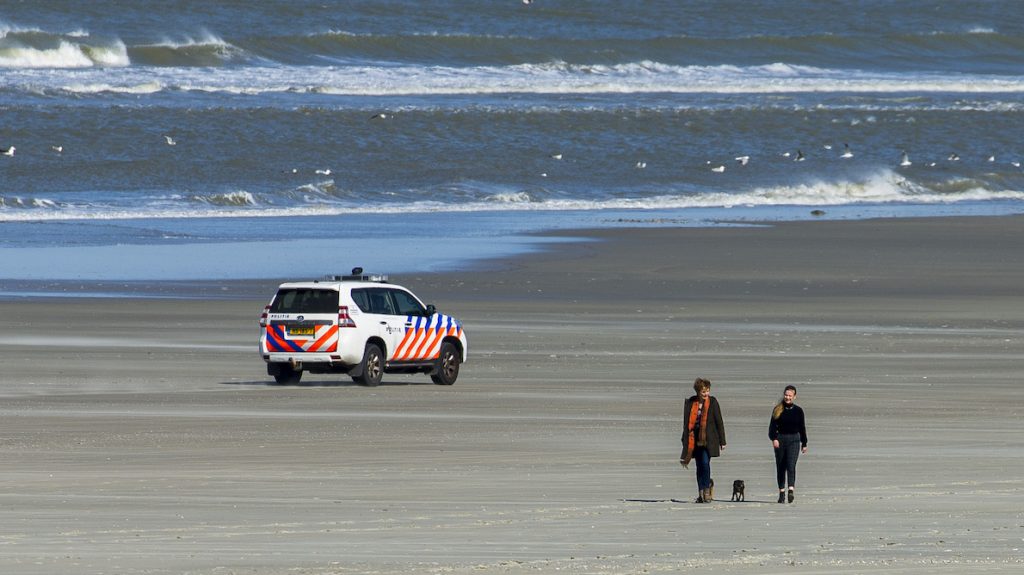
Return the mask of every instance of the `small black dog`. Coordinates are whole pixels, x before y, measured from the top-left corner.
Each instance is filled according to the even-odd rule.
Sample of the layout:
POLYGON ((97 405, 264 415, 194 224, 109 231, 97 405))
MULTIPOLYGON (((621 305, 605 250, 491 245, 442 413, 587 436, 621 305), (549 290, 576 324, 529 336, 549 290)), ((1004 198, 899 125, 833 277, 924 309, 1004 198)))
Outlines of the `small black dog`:
POLYGON ((733 483, 732 501, 745 501, 745 481, 737 479, 733 483))

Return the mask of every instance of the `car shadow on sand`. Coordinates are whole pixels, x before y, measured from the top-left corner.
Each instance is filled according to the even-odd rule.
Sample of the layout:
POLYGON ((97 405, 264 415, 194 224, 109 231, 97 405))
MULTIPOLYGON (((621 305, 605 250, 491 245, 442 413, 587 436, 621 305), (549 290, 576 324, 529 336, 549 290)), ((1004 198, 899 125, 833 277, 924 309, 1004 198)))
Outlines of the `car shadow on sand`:
POLYGON ((286 384, 278 383, 271 379, 263 380, 237 381, 220 381, 219 385, 232 386, 240 386, 286 388, 307 388, 330 387, 361 388, 370 389, 386 387, 437 386, 431 381, 398 380, 390 381, 384 380, 377 386, 366 386, 350 380, 330 379, 311 380, 305 379, 295 384, 286 384))

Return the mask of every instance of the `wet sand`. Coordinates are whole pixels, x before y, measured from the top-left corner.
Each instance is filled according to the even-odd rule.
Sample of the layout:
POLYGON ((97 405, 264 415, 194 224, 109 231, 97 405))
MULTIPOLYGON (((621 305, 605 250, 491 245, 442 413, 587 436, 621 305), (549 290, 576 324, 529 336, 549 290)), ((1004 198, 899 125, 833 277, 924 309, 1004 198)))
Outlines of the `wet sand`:
POLYGON ((590 241, 552 246, 552 252, 496 262, 474 272, 393 277, 466 324, 471 357, 454 387, 435 386, 425 376, 387 376, 379 388, 363 388, 342 377, 309 375, 297 386, 274 386, 256 352, 257 316, 277 281, 233 283, 219 293, 228 299, 15 298, 0 301, 0 395, 3 415, 0 436, 0 573, 73 573, 312 574, 347 573, 674 573, 712 569, 719 573, 1012 573, 1024 567, 1024 385, 1024 217, 792 223, 761 227, 650 229, 574 232, 590 241), (708 377, 723 408, 729 445, 713 466, 719 502, 696 506, 694 472, 678 466, 680 406, 696 376, 708 377), (808 418, 810 450, 800 461, 796 504, 775 504, 774 461, 766 433, 771 406, 787 383, 795 383, 808 418), (747 502, 729 502, 729 485, 745 479, 747 502))

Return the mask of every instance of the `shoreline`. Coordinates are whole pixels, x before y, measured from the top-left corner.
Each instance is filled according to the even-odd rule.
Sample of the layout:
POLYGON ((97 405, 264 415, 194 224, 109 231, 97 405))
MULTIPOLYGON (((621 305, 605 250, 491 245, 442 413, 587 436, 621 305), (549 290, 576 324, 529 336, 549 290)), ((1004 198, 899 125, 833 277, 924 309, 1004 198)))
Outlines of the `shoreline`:
MULTIPOLYGON (((529 250, 479 259, 467 259, 453 269, 438 271, 416 270, 394 273, 389 270, 378 270, 400 283, 402 278, 430 277, 498 272, 506 272, 522 265, 532 259, 561 258, 560 253, 587 253, 586 245, 593 242, 603 243, 628 240, 630 236, 651 232, 655 235, 678 234, 686 238, 695 237, 714 238, 732 235, 751 236, 750 230, 772 228, 833 226, 837 229, 858 229, 874 230, 898 226, 929 227, 932 223, 950 222, 959 229, 968 229, 980 221, 1022 220, 1024 215, 888 217, 867 219, 819 219, 771 221, 719 220, 708 226, 690 226, 674 220, 650 219, 637 219, 626 222, 623 227, 603 227, 552 229, 525 233, 516 237, 515 243, 533 245, 529 250)), ((45 279, 0 279, 0 301, 39 298, 73 298, 78 297, 101 298, 210 299, 242 299, 267 297, 281 282, 311 279, 339 271, 324 269, 323 274, 306 277, 273 277, 233 279, 157 279, 115 280, 45 279)), ((942 241, 942 234, 934 234, 928 241, 942 241)), ((830 262, 820 262, 827 267, 830 262)))
POLYGON ((134 235, 95 237, 78 246, 21 244, 17 237, 63 238, 64 229, 42 230, 31 226, 63 226, 65 222, 39 222, 0 226, 5 235, 0 240, 0 259, 5 260, 7 277, 0 278, 0 298, 27 295, 52 296, 85 292, 97 297, 166 297, 176 292, 204 297, 234 297, 230 288, 263 279, 317 277, 375 263, 391 275, 454 272, 486 269, 490 262, 523 257, 553 249, 549 244, 582 241, 589 235, 634 229, 739 227, 828 222, 1012 217, 1019 214, 1012 204, 984 203, 929 208, 926 214, 917 213, 921 206, 861 205, 831 206, 823 216, 806 207, 755 206, 674 210, 621 210, 586 212, 539 212, 524 222, 519 212, 425 214, 412 231, 392 214, 360 219, 317 217, 301 218, 291 224, 304 232, 295 237, 275 240, 260 237, 239 221, 129 220, 120 233, 145 230, 151 239, 136 240, 134 235), (327 240, 316 230, 340 226, 345 232, 327 240), (186 238, 196 236, 204 241, 154 241, 151 237, 186 238), (207 238, 210 228, 218 231, 207 238))

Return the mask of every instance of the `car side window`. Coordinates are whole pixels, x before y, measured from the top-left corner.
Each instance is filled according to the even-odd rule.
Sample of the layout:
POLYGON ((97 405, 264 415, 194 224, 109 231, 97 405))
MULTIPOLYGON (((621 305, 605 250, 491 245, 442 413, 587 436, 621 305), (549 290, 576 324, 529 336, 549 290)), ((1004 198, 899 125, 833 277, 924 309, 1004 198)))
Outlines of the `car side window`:
POLYGON ((399 315, 426 316, 426 310, 418 300, 410 294, 402 290, 392 289, 390 291, 397 305, 397 310, 399 315))
POLYGON ((379 288, 371 288, 367 290, 369 302, 370 313, 389 315, 396 315, 394 305, 387 289, 379 288))
POLYGON ((367 294, 365 289, 353 289, 351 292, 351 297, 361 311, 365 313, 370 313, 370 307, 368 294, 367 294))

